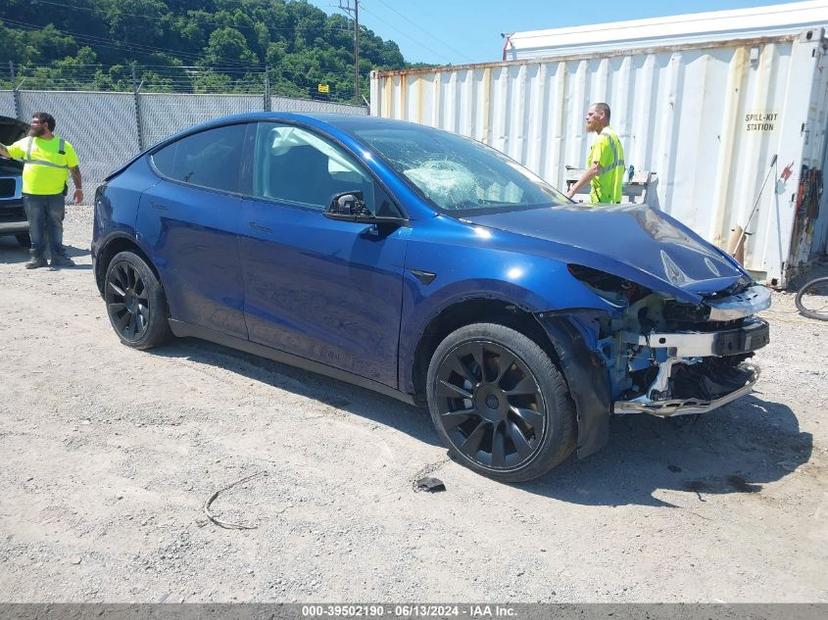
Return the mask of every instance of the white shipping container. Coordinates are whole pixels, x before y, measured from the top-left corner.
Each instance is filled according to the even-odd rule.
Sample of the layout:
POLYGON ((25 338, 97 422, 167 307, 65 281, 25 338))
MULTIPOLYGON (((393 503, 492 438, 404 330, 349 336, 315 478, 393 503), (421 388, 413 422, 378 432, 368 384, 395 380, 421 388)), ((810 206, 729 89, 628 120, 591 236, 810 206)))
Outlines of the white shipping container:
MULTIPOLYGON (((371 114, 421 123, 466 135, 503 151, 558 187, 564 187, 565 166, 583 167, 593 136, 586 134, 583 117, 590 102, 605 101, 612 106, 612 123, 624 144, 626 165, 658 173, 656 204, 723 249, 734 226, 745 226, 758 199, 758 210, 749 223, 744 265, 773 286, 784 286, 795 271, 815 256, 825 253, 828 234, 828 192, 823 193, 820 205, 817 183, 826 167, 828 68, 823 24, 828 22, 828 8, 823 8, 826 21, 780 34, 779 17, 771 35, 743 28, 728 38, 714 20, 708 20, 709 40, 695 30, 689 40, 674 44, 646 42, 646 48, 615 40, 615 48, 584 52, 577 46, 547 50, 553 57, 403 71, 373 72, 371 83, 371 114), (759 194, 766 175, 770 175, 764 190, 759 194)), ((593 30, 610 29, 605 24, 593 30)))

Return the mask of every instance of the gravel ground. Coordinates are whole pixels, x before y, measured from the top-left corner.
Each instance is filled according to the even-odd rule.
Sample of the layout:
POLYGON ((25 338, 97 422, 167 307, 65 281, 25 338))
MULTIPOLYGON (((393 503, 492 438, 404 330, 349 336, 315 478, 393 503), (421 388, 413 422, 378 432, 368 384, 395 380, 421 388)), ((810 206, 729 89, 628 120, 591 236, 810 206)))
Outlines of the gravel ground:
POLYGON ((65 236, 78 267, 57 272, 23 270, 26 255, 8 238, 0 239, 0 386, 0 565, 0 600, 20 602, 390 601, 745 602, 828 602, 828 431, 826 394, 828 325, 799 317, 790 294, 775 294, 771 311, 772 341, 756 358, 764 371, 756 393, 683 427, 643 415, 613 420, 609 446, 589 459, 568 462, 539 481, 521 486, 498 485, 447 460, 426 412, 352 386, 199 341, 181 340, 152 352, 138 352, 118 344, 93 282, 89 255, 90 207, 69 207, 65 236), (219 518, 256 529, 222 529, 205 519, 204 502, 220 488, 259 471, 258 476, 221 493, 211 507, 219 518), (430 469, 447 484, 445 494, 414 493, 411 481, 430 469))

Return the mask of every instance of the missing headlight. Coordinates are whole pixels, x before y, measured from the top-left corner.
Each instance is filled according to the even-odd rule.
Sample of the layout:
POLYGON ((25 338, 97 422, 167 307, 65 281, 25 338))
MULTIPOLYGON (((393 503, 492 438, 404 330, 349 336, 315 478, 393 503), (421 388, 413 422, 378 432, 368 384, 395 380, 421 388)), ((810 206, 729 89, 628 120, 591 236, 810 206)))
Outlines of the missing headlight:
POLYGON ((577 279, 590 287, 603 297, 624 297, 630 304, 650 294, 650 290, 624 278, 585 266, 573 264, 566 265, 570 273, 577 279))
POLYGON ((710 311, 709 307, 702 305, 693 305, 685 303, 681 303, 673 300, 668 300, 664 305, 662 310, 664 318, 669 322, 674 323, 698 323, 707 321, 709 317, 710 311))

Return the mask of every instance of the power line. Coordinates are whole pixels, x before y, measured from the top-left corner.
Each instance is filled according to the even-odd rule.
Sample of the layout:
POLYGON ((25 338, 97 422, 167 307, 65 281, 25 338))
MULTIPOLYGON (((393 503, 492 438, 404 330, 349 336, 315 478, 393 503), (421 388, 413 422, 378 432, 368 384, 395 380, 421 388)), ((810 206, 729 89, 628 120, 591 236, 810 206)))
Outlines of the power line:
MULTIPOLYGON (((96 45, 145 54, 149 54, 161 51, 166 51, 177 55, 194 59, 200 58, 200 55, 156 46, 145 46, 138 44, 121 42, 110 39, 88 35, 60 29, 56 27, 51 23, 46 26, 41 26, 21 21, 6 18, 2 18, 0 21, 10 23, 19 27, 34 31, 43 29, 50 25, 55 31, 96 45)), ((235 61, 232 59, 221 59, 236 64, 241 65, 241 61, 235 61)))
POLYGON ((375 13, 367 8, 363 5, 362 9, 363 11, 371 14, 374 18, 400 34, 405 38, 424 49, 434 53, 435 50, 404 32, 380 17, 375 13))
MULTIPOLYGON (((364 3, 360 0, 360 10, 369 13, 378 21, 386 25, 391 29, 421 48, 428 51, 433 52, 433 48, 429 47, 418 40, 412 37, 392 24, 382 18, 371 10, 365 7, 364 3)), ((362 24, 361 27, 373 34, 373 31, 366 25, 362 24)), ((342 8, 337 5, 329 4, 328 7, 333 8, 342 8)), ((447 59, 449 65, 451 63, 450 59, 447 59)), ((388 41, 394 42, 389 37, 388 41)))
MULTIPOLYGON (((46 0, 29 0, 33 3, 50 5, 77 10, 83 10, 95 13, 109 15, 108 11, 93 7, 86 7, 46 0)), ((132 17, 148 21, 152 19, 146 15, 119 12, 118 15, 123 16, 132 17)), ((267 26, 268 31, 276 31, 295 32, 297 27, 273 27, 267 26)), ((234 24, 232 27, 239 30, 244 30, 258 34, 254 28, 234 24)), ((350 29, 340 28, 332 28, 330 29, 345 32, 350 32, 350 29)), ((263 8, 268 5, 265 1, 262 4, 263 8)), ((175 17, 179 15, 172 13, 175 17)))
MULTIPOLYGON (((99 46, 145 54, 149 54, 162 51, 193 60, 199 59, 203 55, 190 52, 157 46, 146 46, 141 44, 118 41, 113 39, 78 33, 58 28, 51 23, 44 25, 39 25, 3 17, 0 22, 7 22, 19 27, 34 31, 43 29, 50 26, 57 32, 99 46)), ((219 59, 237 66, 263 66, 261 65, 249 65, 241 61, 225 58, 219 59)), ((350 33, 350 29, 328 28, 332 30, 350 33)), ((296 28, 284 30, 296 31, 296 28)))
POLYGON ((388 4, 383 0, 377 0, 383 5, 403 19, 417 28, 448 49, 452 51, 460 57, 470 62, 474 62, 472 59, 452 46, 438 38, 432 33, 426 29, 420 26, 388 4))

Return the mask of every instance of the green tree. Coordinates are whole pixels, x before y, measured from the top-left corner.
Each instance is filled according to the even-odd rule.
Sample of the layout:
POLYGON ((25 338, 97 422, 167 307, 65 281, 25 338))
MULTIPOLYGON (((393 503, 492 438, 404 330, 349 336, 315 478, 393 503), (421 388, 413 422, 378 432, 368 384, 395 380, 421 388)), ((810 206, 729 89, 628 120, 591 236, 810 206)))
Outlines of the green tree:
MULTIPOLYGON (((353 21, 341 14, 330 15, 303 0, 72 0, 68 2, 40 2, 36 0, 1 0, 0 11, 0 80, 11 60, 26 79, 24 88, 86 88, 131 90, 133 62, 144 90, 219 92, 261 92, 264 83, 260 65, 269 64, 272 92, 290 96, 308 96, 320 81, 330 85, 333 99, 351 100, 353 95, 353 21)), ((384 40, 369 29, 361 27, 360 62, 361 91, 366 96, 369 90, 369 72, 375 68, 397 69, 408 66, 395 42, 384 40)), ((0 86, 9 87, 8 76, 0 86)))
POLYGON ((259 60, 249 48, 246 39, 237 29, 230 27, 223 27, 211 33, 208 44, 204 52, 204 60, 207 65, 247 64, 258 64, 259 60))

